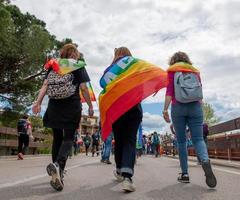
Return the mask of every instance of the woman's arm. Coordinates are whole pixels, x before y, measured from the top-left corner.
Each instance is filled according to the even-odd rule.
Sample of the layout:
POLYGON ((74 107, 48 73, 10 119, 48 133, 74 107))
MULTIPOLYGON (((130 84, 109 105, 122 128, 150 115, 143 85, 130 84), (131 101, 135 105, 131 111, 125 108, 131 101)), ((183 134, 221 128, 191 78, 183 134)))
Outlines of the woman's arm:
POLYGON ((48 84, 47 80, 44 80, 44 82, 41 88, 38 96, 36 101, 34 103, 32 109, 33 113, 36 114, 41 112, 41 106, 43 99, 46 94, 48 86, 48 84))
POLYGON ((167 88, 165 98, 164 108, 163 112, 163 116, 166 122, 169 123, 170 123, 170 118, 168 113, 168 109, 170 104, 172 100, 172 96, 174 95, 174 74, 172 73, 168 73, 168 83, 169 81, 167 88))
POLYGON ((93 116, 94 112, 93 109, 93 107, 89 93, 88 88, 86 84, 87 83, 81 83, 80 85, 80 89, 85 100, 88 105, 89 109, 88 108, 89 116, 93 116))

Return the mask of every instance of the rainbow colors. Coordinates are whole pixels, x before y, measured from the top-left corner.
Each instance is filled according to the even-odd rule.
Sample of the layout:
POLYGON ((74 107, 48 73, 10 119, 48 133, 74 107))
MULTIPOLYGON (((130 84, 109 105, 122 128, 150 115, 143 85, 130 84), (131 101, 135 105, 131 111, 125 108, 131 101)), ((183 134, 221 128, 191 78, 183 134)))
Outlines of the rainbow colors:
POLYGON ((71 59, 60 58, 56 59, 50 59, 44 66, 47 71, 50 67, 51 68, 57 73, 61 75, 65 75, 66 74, 71 73, 71 72, 86 66, 86 63, 83 61, 78 61, 74 59, 71 59))
MULTIPOLYGON (((90 97, 91 102, 92 101, 96 101, 96 99, 92 86, 90 82, 85 83, 87 84, 88 89, 90 97)), ((83 96, 81 90, 80 93, 81 102, 84 103, 86 102, 85 98, 83 96)))
POLYGON ((175 64, 170 66, 167 70, 169 72, 189 72, 200 73, 198 69, 191 65, 187 63, 183 62, 177 62, 179 63, 175 63, 175 64))
POLYGON ((115 63, 108 67, 104 74, 100 80, 100 84, 103 90, 100 94, 99 99, 99 107, 101 118, 102 136, 104 140, 108 137, 112 130, 112 124, 122 115, 135 105, 141 102, 145 98, 167 86, 167 73, 160 68, 152 64, 139 59, 134 58, 129 56, 127 56, 120 59, 115 63))

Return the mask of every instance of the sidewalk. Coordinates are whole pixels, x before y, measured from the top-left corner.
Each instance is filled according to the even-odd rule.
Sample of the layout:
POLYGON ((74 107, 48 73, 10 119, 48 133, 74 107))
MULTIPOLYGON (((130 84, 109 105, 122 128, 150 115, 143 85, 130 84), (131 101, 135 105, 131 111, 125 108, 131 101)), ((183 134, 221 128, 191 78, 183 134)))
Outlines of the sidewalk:
MULTIPOLYGON (((218 166, 230 167, 233 168, 240 169, 240 161, 232 161, 221 159, 216 159, 210 158, 212 164, 218 166)), ((193 156, 188 156, 188 160, 190 161, 197 162, 197 158, 193 156)), ((164 156, 175 159, 179 159, 178 158, 177 154, 176 156, 168 155, 164 155, 164 156)))

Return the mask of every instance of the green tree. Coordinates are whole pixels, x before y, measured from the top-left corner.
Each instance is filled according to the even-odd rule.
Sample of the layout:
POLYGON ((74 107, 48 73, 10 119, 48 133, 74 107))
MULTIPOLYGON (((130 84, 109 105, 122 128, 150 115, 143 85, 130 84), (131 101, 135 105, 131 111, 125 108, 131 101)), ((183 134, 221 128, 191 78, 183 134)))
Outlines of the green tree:
POLYGON ((219 122, 219 118, 215 115, 214 109, 213 109, 211 104, 205 103, 203 105, 204 118, 204 122, 208 123, 209 126, 210 124, 210 126, 215 124, 219 122))
POLYGON ((46 60, 48 54, 52 53, 53 57, 58 55, 58 51, 64 44, 73 42, 69 38, 62 41, 58 41, 55 36, 50 34, 46 29, 46 24, 29 13, 23 14, 16 6, 9 4, 9 1, 0 1, 0 79, 0 95, 8 97, 8 100, 12 102, 12 106, 14 110, 21 111, 25 110, 33 101, 42 83, 42 77, 44 74, 43 66, 46 60))

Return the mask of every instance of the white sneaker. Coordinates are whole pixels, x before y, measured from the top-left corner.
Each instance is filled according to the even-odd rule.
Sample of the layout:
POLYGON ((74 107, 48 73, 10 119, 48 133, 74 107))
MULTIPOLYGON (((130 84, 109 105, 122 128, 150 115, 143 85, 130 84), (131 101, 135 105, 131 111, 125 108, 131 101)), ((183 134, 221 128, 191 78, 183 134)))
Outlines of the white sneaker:
POLYGON ((137 189, 136 188, 134 185, 132 180, 128 178, 124 178, 123 183, 122 181, 123 190, 126 192, 133 192, 137 189))
POLYGON ((64 186, 63 184, 63 180, 61 179, 60 170, 59 166, 54 163, 50 163, 47 167, 46 169, 49 176, 52 176, 52 181, 51 179, 50 184, 55 190, 59 191, 62 191, 64 186))
POLYGON ((116 181, 122 182, 124 179, 124 177, 119 174, 118 174, 116 170, 113 171, 115 178, 118 180, 116 181))

